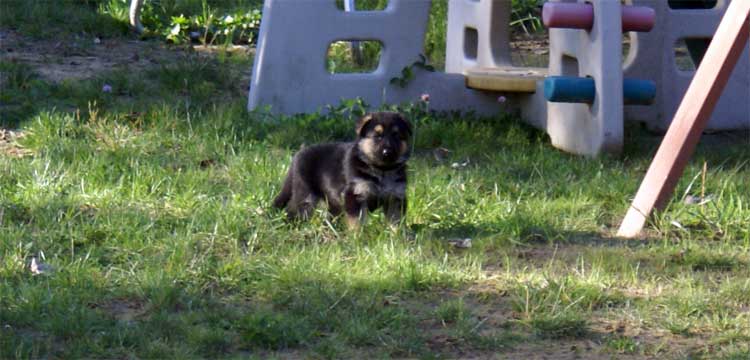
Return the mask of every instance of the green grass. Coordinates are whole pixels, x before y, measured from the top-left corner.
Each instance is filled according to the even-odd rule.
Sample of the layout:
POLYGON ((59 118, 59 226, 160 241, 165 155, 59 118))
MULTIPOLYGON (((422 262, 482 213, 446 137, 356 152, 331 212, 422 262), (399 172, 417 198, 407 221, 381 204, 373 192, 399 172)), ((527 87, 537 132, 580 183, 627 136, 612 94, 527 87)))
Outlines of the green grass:
POLYGON ((118 19, 96 11, 85 11, 97 9, 99 1, 91 0, 39 1, 5 0, 0 3, 0 23, 5 27, 14 28, 36 38, 46 38, 82 35, 105 37, 116 37, 125 35, 128 31, 127 18, 123 17, 118 19))
POLYGON ((611 238, 658 144, 658 137, 628 126, 625 154, 591 159, 564 154, 552 148, 544 134, 527 126, 511 113, 489 118, 452 114, 426 114, 407 103, 403 110, 417 123, 416 147, 409 172, 409 209, 405 224, 393 231, 377 212, 359 234, 348 232, 340 221, 318 214, 308 223, 290 224, 270 206, 294 151, 304 144, 352 138, 356 101, 327 115, 311 114, 285 118, 246 110, 246 90, 236 82, 252 61, 242 56, 182 54, 169 62, 143 70, 114 69, 85 80, 49 82, 27 63, 0 60, 2 82, 0 122, 25 134, 9 145, 31 151, 26 157, 0 156, 0 358, 95 358, 398 357, 449 358, 467 356, 562 354, 586 341, 593 357, 642 356, 743 359, 748 355, 750 290, 750 197, 750 149, 746 141, 700 145, 667 209, 654 218, 644 239, 628 241, 611 238), (706 205, 685 205, 682 194, 700 195, 702 186, 714 199, 706 205), (55 268, 47 274, 32 275, 29 268, 32 256, 55 268), (454 249, 448 239, 472 237, 470 249, 454 249), (446 159, 435 159, 434 148, 450 149, 446 159), (704 161, 709 165, 704 184, 700 176, 704 161), (102 84, 111 84, 113 92, 102 93, 102 84), (469 160, 466 167, 450 166, 469 160))

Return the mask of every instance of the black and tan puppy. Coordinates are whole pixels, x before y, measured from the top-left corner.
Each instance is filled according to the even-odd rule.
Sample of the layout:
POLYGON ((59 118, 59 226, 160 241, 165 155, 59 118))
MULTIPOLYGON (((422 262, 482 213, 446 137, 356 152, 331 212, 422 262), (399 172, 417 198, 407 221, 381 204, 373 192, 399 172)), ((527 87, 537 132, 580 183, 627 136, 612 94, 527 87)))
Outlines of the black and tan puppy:
POLYGON ((391 112, 378 112, 365 115, 356 124, 357 139, 352 142, 330 143, 311 146, 300 150, 294 157, 281 191, 272 204, 277 208, 285 208, 289 217, 307 219, 319 201, 324 200, 327 204, 330 213, 334 215, 345 214, 348 226, 355 228, 363 221, 367 212, 383 207, 387 217, 393 223, 398 223, 406 211, 406 162, 410 155, 410 141, 412 129, 408 120, 399 113, 391 112))

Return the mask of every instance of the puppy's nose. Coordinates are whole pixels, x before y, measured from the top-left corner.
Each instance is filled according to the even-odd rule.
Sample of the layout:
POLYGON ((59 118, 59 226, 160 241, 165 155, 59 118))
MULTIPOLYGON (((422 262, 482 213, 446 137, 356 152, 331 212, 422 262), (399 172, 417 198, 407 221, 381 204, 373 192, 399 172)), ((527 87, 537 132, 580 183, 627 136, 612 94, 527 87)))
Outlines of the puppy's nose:
POLYGON ((385 148, 382 150, 382 154, 385 158, 386 157, 390 156, 393 152, 393 150, 389 148, 385 148))

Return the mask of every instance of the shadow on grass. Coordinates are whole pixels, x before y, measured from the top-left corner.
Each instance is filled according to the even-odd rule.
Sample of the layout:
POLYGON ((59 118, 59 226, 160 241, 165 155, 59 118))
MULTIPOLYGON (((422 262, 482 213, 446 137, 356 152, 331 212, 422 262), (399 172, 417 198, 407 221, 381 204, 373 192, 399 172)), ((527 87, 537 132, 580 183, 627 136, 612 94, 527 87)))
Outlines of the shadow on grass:
POLYGON ((671 242, 662 237, 658 237, 646 235, 636 239, 626 239, 613 236, 609 236, 602 232, 588 231, 569 231, 561 230, 554 225, 542 225, 538 224, 522 225, 518 227, 509 228, 499 222, 498 224, 455 224, 451 226, 443 227, 438 225, 412 224, 409 229, 416 232, 423 232, 433 239, 440 242, 469 238, 473 239, 482 238, 492 238, 498 236, 509 239, 505 243, 514 245, 522 248, 553 245, 568 246, 586 246, 594 248, 603 247, 624 248, 640 248, 650 246, 660 245, 671 242))

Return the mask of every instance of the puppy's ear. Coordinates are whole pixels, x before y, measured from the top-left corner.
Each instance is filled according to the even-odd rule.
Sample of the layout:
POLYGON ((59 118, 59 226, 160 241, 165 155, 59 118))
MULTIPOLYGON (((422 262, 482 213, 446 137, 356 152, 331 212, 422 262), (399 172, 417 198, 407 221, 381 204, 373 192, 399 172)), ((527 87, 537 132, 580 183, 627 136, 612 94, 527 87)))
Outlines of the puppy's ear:
POLYGON ((404 125, 410 136, 413 132, 411 123, 410 122, 407 117, 399 113, 397 116, 398 119, 403 122, 404 125))
POLYGON ((369 113, 368 113, 358 120, 357 124, 356 125, 356 134, 359 136, 363 136, 362 131, 365 127, 369 121, 373 120, 373 114, 369 113))

